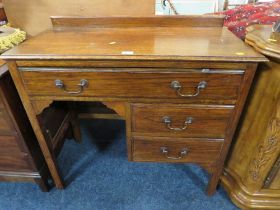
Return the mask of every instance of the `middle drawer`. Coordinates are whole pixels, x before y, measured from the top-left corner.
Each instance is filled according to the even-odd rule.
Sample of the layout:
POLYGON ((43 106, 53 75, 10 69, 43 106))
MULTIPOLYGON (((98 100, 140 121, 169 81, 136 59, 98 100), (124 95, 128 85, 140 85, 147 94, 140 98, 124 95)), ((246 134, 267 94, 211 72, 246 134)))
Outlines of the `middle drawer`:
POLYGON ((147 134, 151 136, 197 137, 218 138, 224 138, 226 129, 235 106, 220 106, 198 105, 186 105, 178 104, 180 105, 164 104, 132 104, 132 130, 133 134, 147 134))

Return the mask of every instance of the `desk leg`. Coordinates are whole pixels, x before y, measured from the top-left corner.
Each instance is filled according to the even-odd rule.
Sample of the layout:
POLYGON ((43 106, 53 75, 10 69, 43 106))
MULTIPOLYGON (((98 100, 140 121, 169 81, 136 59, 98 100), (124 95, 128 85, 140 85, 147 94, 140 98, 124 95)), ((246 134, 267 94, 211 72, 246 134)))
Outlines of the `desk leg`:
POLYGON ((73 136, 76 142, 78 143, 82 143, 82 140, 80 127, 77 114, 75 113, 70 113, 72 114, 71 121, 70 120, 71 127, 73 134, 73 136))
POLYGON ((215 194, 218 183, 219 185, 220 178, 222 171, 223 167, 220 167, 216 169, 215 170, 211 175, 211 179, 210 177, 208 184, 207 191, 208 196, 211 196, 215 194))
POLYGON ((125 116, 126 122, 126 138, 127 152, 128 160, 131 161, 133 160, 132 152, 133 154, 132 147, 132 136, 131 132, 132 128, 130 127, 132 127, 131 112, 131 104, 127 103, 126 106, 125 116))
POLYGON ((240 116, 242 111, 249 91, 249 87, 251 86, 257 66, 256 64, 248 64, 247 68, 248 68, 245 72, 242 84, 240 88, 240 94, 235 105, 235 109, 233 114, 228 125, 227 130, 226 136, 224 142, 223 149, 222 147, 220 159, 218 163, 218 166, 211 175, 211 178, 209 182, 207 191, 208 195, 213 195, 218 184, 222 173, 224 164, 233 138, 235 133, 240 116))
POLYGON ((52 177, 57 188, 62 189, 64 188, 64 184, 58 169, 57 162, 55 157, 49 147, 40 127, 39 122, 36 116, 36 113, 33 107, 29 97, 26 91, 21 78, 20 73, 17 68, 17 66, 15 62, 9 62, 8 64, 10 72, 16 87, 21 99, 25 109, 28 117, 30 121, 44 156, 52 177))
POLYGON ((71 118, 70 123, 73 135, 74 138, 77 143, 82 143, 82 137, 81 132, 80 125, 78 117, 78 115, 77 111, 76 106, 75 104, 70 102, 69 107, 71 115, 71 118))

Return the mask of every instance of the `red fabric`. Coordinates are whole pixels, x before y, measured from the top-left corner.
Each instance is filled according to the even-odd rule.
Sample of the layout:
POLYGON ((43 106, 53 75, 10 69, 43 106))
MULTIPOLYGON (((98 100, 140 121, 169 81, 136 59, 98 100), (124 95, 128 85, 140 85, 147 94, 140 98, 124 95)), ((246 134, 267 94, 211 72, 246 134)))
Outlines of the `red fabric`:
POLYGON ((235 35, 242 39, 245 39, 245 30, 247 26, 254 24, 271 24, 277 21, 280 17, 280 0, 276 0, 272 2, 261 3, 257 3, 244 5, 225 11, 218 13, 214 13, 216 14, 220 14, 225 15, 225 17, 224 26, 228 27, 228 29, 232 31, 235 35))

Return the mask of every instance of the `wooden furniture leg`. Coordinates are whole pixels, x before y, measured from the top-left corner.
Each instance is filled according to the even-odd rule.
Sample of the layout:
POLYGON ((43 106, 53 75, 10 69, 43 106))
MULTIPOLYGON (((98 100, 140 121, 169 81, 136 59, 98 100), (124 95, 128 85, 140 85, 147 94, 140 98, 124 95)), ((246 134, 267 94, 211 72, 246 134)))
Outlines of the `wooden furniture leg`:
POLYGON ((74 138, 77 143, 81 143, 82 141, 81 135, 81 131, 79 122, 78 115, 77 111, 75 107, 75 104, 71 103, 70 106, 71 119, 70 122, 73 135, 74 138))
POLYGON ((210 175, 211 177, 208 183, 207 190, 207 194, 210 196, 214 195, 216 191, 217 185, 219 184, 220 176, 222 172, 222 170, 218 168, 219 169, 217 169, 210 175))
POLYGON ((39 187, 40 187, 41 191, 46 192, 48 192, 50 187, 47 180, 45 179, 40 179, 42 178, 38 179, 35 179, 35 181, 39 187))
POLYGON ((55 184, 58 189, 62 189, 64 188, 64 184, 60 174, 59 171, 56 159, 49 147, 45 138, 41 130, 38 119, 37 118, 28 95, 27 94, 24 90, 24 86, 19 73, 17 69, 17 66, 15 62, 10 62, 9 65, 9 69, 15 83, 18 92, 22 101, 27 114, 32 126, 44 156, 55 184))
POLYGON ((45 166, 40 172, 41 178, 35 178, 34 180, 40 188, 42 192, 48 192, 51 187, 51 186, 48 181, 49 178, 51 178, 51 176, 48 169, 45 166))

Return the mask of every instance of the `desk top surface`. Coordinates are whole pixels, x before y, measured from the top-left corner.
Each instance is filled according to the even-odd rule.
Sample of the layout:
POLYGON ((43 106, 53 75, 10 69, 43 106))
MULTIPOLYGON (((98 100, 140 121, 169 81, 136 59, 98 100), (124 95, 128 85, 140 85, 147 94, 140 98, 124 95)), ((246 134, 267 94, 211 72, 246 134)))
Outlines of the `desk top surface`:
POLYGON ((112 60, 116 59, 159 60, 180 60, 195 61, 203 60, 216 61, 255 62, 266 61, 265 57, 258 53, 236 37, 227 29, 223 27, 181 27, 176 26, 160 27, 136 27, 132 26, 128 27, 55 27, 38 35, 24 42, 18 46, 4 53, 1 58, 8 59, 76 59, 80 60, 99 59, 112 60))

